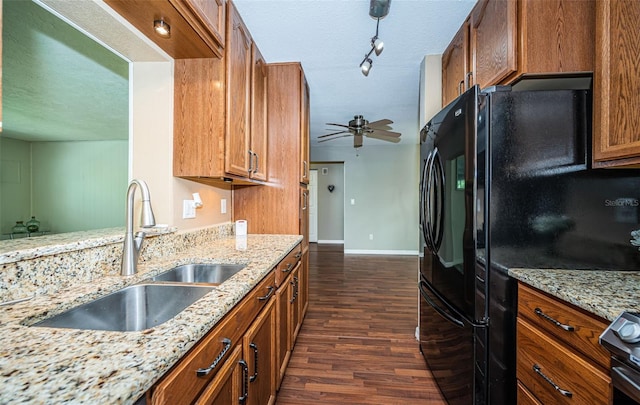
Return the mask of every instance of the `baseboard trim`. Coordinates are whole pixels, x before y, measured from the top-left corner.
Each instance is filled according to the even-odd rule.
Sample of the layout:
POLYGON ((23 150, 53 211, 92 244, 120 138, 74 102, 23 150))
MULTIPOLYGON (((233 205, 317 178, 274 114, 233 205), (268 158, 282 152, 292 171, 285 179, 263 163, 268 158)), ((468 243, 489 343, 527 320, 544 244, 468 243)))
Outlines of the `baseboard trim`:
POLYGON ((320 244, 344 244, 344 240, 318 240, 317 243, 320 244))
POLYGON ((343 254, 355 254, 378 255, 403 255, 416 256, 420 253, 416 250, 369 250, 349 249, 345 249, 343 254))

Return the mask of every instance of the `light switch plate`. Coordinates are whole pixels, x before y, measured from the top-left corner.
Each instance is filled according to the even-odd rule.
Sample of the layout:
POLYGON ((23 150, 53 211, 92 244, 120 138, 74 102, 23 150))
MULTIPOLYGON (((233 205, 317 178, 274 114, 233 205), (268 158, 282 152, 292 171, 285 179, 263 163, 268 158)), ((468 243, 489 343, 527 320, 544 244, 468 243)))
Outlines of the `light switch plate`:
POLYGON ((220 200, 221 206, 221 214, 226 214, 227 212, 227 201, 226 199, 222 199, 220 200))
POLYGON ((197 217, 196 216, 196 204, 194 200, 183 200, 183 219, 188 219, 197 217))

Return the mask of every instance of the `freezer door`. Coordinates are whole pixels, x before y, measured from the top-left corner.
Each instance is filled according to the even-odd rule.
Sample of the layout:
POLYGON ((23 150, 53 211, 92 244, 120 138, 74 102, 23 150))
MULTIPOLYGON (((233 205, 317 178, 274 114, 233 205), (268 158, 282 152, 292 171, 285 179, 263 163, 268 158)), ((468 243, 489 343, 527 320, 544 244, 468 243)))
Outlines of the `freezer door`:
POLYGON ((422 279, 419 284, 420 300, 420 348, 443 395, 450 405, 473 405, 474 391, 474 326, 458 314, 450 310, 426 281, 422 279))

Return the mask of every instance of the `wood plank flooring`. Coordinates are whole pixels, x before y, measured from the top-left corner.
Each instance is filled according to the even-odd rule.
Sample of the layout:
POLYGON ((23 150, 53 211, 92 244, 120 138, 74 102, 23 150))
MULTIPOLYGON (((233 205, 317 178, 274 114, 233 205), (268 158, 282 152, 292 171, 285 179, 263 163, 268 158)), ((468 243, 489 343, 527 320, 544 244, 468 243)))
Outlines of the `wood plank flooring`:
POLYGON ((277 398, 277 405, 344 404, 445 404, 420 352, 415 336, 418 302, 416 284, 418 259, 410 256, 344 255, 342 245, 324 245, 310 244, 309 308, 277 398))

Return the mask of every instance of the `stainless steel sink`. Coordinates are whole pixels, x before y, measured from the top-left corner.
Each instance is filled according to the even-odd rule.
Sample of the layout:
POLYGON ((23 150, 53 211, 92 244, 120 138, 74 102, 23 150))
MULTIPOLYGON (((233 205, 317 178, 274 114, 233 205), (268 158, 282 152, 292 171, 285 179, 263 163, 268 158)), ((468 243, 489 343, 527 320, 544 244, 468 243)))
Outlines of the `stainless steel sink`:
POLYGON ((150 281, 157 282, 198 283, 204 283, 214 285, 219 285, 243 269, 246 265, 232 264, 186 264, 174 268, 151 278, 150 281))
POLYGON ((215 288, 211 286, 204 286, 160 284, 139 284, 124 288, 104 297, 79 306, 55 316, 37 323, 31 326, 40 326, 79 329, 120 331, 138 331, 148 329, 161 324, 172 318, 215 288))

